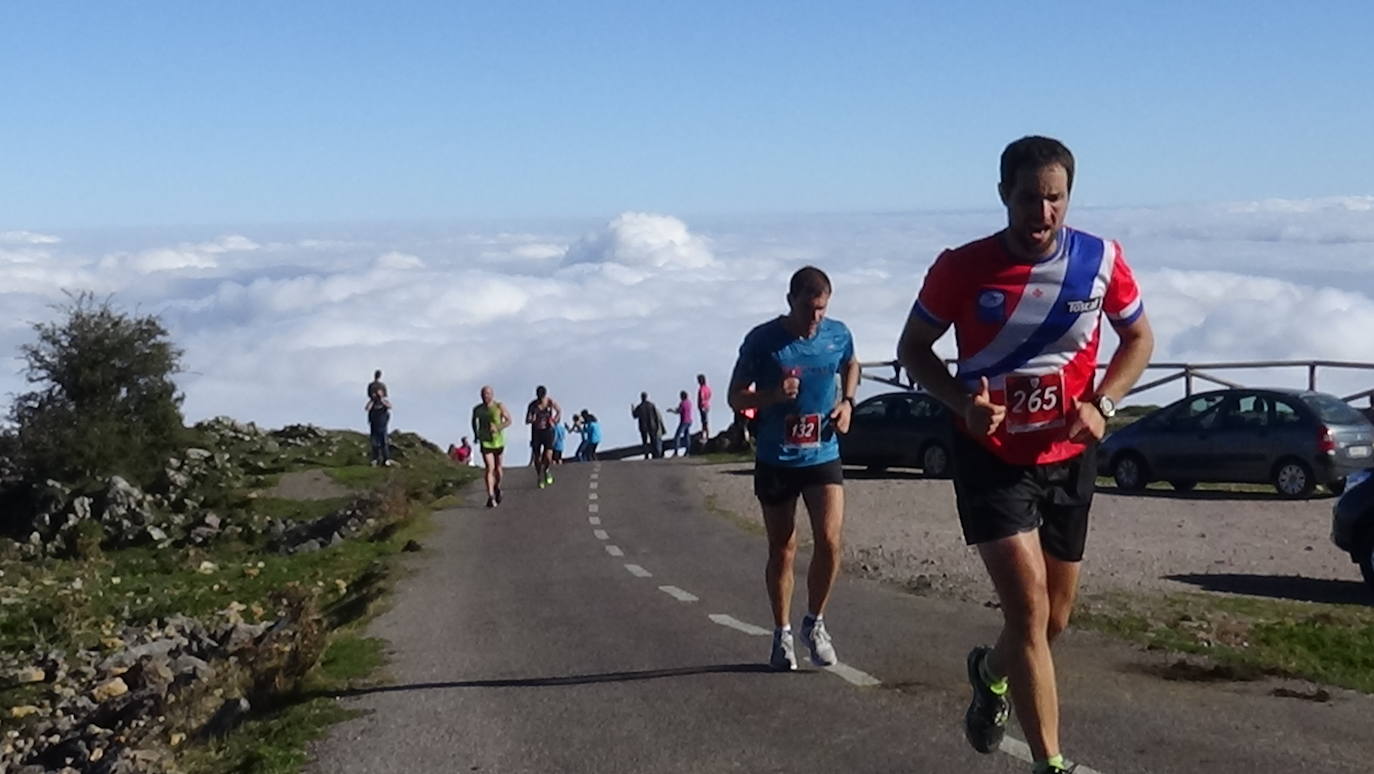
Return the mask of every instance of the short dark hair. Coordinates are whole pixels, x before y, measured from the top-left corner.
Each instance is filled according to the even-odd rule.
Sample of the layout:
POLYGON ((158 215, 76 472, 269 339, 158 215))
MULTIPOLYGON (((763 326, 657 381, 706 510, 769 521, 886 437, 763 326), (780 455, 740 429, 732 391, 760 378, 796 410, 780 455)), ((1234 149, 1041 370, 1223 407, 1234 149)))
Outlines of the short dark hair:
POLYGON ((641 392, 641 400, 647 400, 648 398, 648 393, 646 392, 641 392))
POLYGON ((382 373, 383 372, 379 369, 374 372, 374 379, 380 379, 382 373))
POLYGON ((697 379, 699 383, 704 384, 706 380, 706 378, 704 374, 698 374, 697 379))
POLYGON ((1069 191, 1072 191, 1075 169, 1075 162, 1072 152, 1061 142, 1052 138, 1041 136, 1025 136, 1011 143, 1004 149, 1000 159, 1000 183, 1003 191, 1010 191, 1015 184, 1018 175, 1024 170, 1038 170, 1048 165, 1057 164, 1062 166, 1066 172, 1069 191))
POLYGON ((795 298, 814 299, 832 293, 832 286, 829 278, 824 271, 816 267, 808 265, 796 271, 791 277, 788 294, 789 298, 795 298))
POLYGON ((547 390, 545 386, 541 385, 536 387, 536 396, 541 399, 547 395, 547 390))

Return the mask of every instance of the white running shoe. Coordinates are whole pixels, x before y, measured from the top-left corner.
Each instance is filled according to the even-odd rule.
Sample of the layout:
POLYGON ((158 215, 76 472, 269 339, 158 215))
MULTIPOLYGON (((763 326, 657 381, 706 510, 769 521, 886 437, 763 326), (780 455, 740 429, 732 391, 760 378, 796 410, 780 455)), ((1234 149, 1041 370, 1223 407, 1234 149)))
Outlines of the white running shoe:
POLYGON ((794 649, 794 642, 790 631, 774 630, 770 660, 770 666, 777 671, 792 671, 797 668, 797 664, 794 649))
POLYGON ((837 663, 837 659, 833 645, 823 619, 813 618, 808 615, 803 620, 801 635, 803 640, 810 652, 810 658, 813 665, 820 667, 828 667, 837 663))

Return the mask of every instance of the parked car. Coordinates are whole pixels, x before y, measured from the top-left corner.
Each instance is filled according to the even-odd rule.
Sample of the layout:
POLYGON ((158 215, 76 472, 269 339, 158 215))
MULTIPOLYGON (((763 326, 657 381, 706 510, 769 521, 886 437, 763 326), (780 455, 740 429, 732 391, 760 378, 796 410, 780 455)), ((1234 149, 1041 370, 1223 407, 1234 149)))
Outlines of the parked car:
POLYGON ((866 399, 855 407, 849 433, 840 436, 841 457, 844 463, 882 469, 889 467, 920 467, 927 476, 944 477, 950 474, 951 435, 954 430, 951 414, 945 406, 930 395, 916 392, 893 392, 866 399))
POLYGON ((1340 549, 1350 554, 1353 561, 1359 565, 1366 584, 1374 591, 1374 471, 1363 470, 1348 475, 1346 489, 1333 507, 1332 541, 1340 549))
POLYGON ((1098 456, 1102 474, 1111 476, 1122 490, 1140 490, 1153 481, 1169 481, 1176 490, 1187 491, 1200 482, 1271 483, 1283 497, 1308 497, 1319 484, 1339 493, 1347 476, 1374 464, 1374 425, 1349 404, 1327 393, 1277 389, 1228 389, 1189 396, 1148 415, 1105 438, 1098 456))

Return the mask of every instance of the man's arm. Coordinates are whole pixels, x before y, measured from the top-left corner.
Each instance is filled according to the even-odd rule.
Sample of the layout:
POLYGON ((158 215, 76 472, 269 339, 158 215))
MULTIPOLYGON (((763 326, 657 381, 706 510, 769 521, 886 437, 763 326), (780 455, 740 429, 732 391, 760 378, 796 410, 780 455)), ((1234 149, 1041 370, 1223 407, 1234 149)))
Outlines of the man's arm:
POLYGON ((981 390, 972 394, 951 374, 943 361, 933 350, 934 344, 947 331, 949 326, 937 326, 915 315, 910 315, 898 344, 898 359, 914 380, 928 392, 947 406, 958 416, 963 418, 971 433, 975 435, 992 435, 1006 416, 1006 406, 992 402, 987 377, 982 378, 981 390))
POLYGON ((503 430, 509 427, 513 424, 513 419, 504 404, 500 404, 501 415, 502 419, 502 425, 501 429, 503 430))
MULTIPOLYGON (((1153 353, 1154 339, 1152 328, 1143 312, 1138 318, 1128 325, 1116 328, 1120 341, 1094 396, 1108 396, 1115 404, 1123 400, 1142 375, 1153 353)), ((1100 440, 1105 436, 1106 420, 1092 401, 1077 405, 1075 417, 1070 429, 1070 438, 1077 441, 1100 440)))
POLYGON ((859 361, 855 358, 851 358, 842 368, 842 391, 840 397, 830 415, 836 429, 841 433, 848 433, 854 406, 854 397, 857 391, 862 371, 859 361))

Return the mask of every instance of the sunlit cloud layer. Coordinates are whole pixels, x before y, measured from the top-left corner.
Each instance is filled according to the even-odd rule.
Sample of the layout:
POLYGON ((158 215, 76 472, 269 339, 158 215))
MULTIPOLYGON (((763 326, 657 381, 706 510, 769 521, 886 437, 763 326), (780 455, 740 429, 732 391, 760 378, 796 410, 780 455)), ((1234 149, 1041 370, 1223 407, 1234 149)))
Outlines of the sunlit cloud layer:
MULTIPOLYGON (((285 227, 126 233, 41 234, 22 230, 0 232, 0 393, 26 390, 15 355, 36 321, 52 319, 66 292, 90 290, 128 309, 160 314, 185 352, 186 372, 180 378, 190 420, 225 414, 274 426, 293 422, 362 427, 365 382, 380 367, 394 397, 394 425, 448 444, 463 434, 480 385, 491 383, 518 415, 537 384, 545 384, 567 410, 588 408, 602 418, 610 446, 635 438, 628 407, 643 389, 664 405, 705 372, 721 393, 743 333, 783 309, 787 278, 797 267, 811 262, 829 271, 836 286, 830 314, 850 324, 862 360, 887 360, 927 266, 939 251, 994 231, 1002 216, 989 212, 801 216, 691 222, 665 214, 625 212, 600 223, 523 224, 518 228, 441 226, 285 227)), ((1158 334, 1157 359, 1197 361, 1285 358, 1374 359, 1374 197, 1228 203, 1202 207, 1074 211, 1072 224, 1121 241, 1140 281, 1158 334)), ((1337 393, 1374 386, 1374 376, 1332 374, 1321 386, 1337 393)), ((1305 372, 1255 374, 1248 380, 1301 385, 1305 372)), ((1179 394, 1173 387, 1145 397, 1163 401, 1179 394)))

